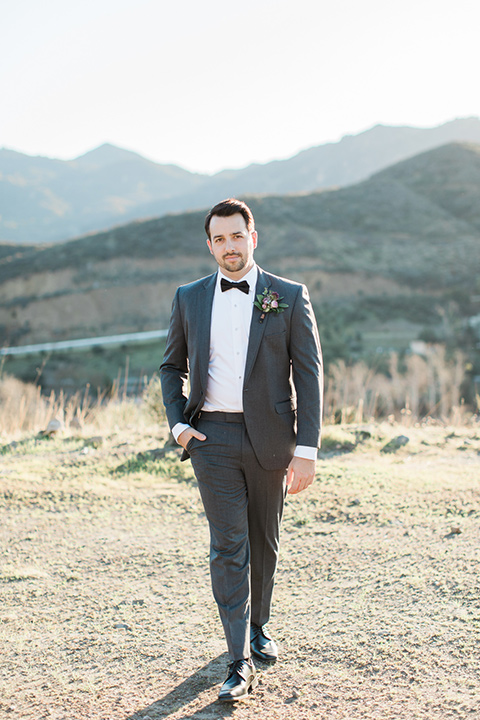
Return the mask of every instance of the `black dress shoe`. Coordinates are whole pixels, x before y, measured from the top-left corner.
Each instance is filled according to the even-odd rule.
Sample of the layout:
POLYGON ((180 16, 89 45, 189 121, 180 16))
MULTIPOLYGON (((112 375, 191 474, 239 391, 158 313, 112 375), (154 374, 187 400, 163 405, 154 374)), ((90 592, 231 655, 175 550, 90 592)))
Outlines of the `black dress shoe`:
POLYGON ((262 627, 252 623, 250 633, 250 641, 252 654, 257 658, 267 663, 275 663, 278 657, 278 649, 276 644, 267 631, 262 627))
POLYGON ((219 693, 219 700, 228 701, 235 701, 245 699, 258 683, 256 676, 256 671, 252 661, 245 659, 240 659, 229 664, 227 673, 227 677, 219 693))

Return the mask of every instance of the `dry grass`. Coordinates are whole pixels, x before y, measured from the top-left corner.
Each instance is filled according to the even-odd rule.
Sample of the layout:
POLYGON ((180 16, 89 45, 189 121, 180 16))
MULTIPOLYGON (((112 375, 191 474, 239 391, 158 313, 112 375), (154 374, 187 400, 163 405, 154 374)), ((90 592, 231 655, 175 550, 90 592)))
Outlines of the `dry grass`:
POLYGON ((463 354, 457 351, 452 358, 448 358, 444 347, 439 345, 429 346, 426 356, 412 355, 405 357, 403 370, 399 366, 399 356, 392 352, 389 361, 389 375, 377 373, 362 362, 348 366, 341 360, 331 366, 326 380, 325 415, 330 422, 362 422, 388 418, 411 426, 432 417, 446 424, 464 425, 480 407, 477 400, 475 408, 466 406, 462 396, 463 388, 466 378, 467 362, 463 354))
POLYGON ((41 388, 34 384, 25 383, 13 377, 4 375, 0 380, 0 434, 10 436, 30 431, 38 431, 46 429, 50 421, 57 419, 68 426, 73 425, 81 426, 91 419, 96 407, 101 406, 101 396, 95 402, 89 397, 88 389, 82 393, 78 392, 72 396, 67 398, 63 392, 57 394, 52 391, 48 397, 42 395, 41 388))
POLYGON ((132 415, 143 424, 153 418, 161 420, 164 416, 159 381, 155 376, 146 386, 141 398, 129 398, 126 393, 128 374, 128 367, 124 376, 119 374, 109 395, 101 391, 93 393, 88 385, 84 391, 68 396, 61 392, 57 394, 52 391, 46 398, 37 385, 23 382, 9 375, 0 375, 0 437, 6 439, 20 437, 26 432, 44 432, 52 420, 58 420, 62 429, 74 430, 89 426, 103 426, 114 427, 129 423, 132 415))
MULTIPOLYGON (((475 419, 480 409, 480 398, 476 398, 475 407, 466 406, 462 396, 462 389, 466 379, 467 361, 459 351, 450 360, 442 346, 429 346, 427 356, 412 355, 405 358, 404 369, 400 369, 398 356, 394 353, 390 356, 388 376, 374 371, 361 361, 349 367, 342 360, 330 366, 325 385, 325 415, 327 423, 370 422, 387 419, 411 426, 428 419, 436 419, 444 424, 462 426, 475 419)), ((108 398, 104 392, 92 393, 89 387, 68 397, 62 392, 44 397, 37 385, 23 383, 15 378, 0 373, 0 434, 6 438, 20 435, 26 431, 43 432, 53 418, 57 418, 66 428, 82 426, 99 421, 109 424, 108 415, 113 414, 123 423, 122 414, 132 412, 131 407, 138 401, 127 398, 128 364, 123 373, 119 373, 108 398)), ((141 397, 151 418, 161 420, 165 418, 158 377, 153 377, 144 390, 141 397)))

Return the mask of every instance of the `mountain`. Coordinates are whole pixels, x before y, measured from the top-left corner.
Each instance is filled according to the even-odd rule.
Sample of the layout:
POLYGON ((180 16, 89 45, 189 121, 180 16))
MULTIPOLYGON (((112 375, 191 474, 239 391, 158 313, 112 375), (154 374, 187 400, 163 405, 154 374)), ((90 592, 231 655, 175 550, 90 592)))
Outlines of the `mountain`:
POLYGON ((135 153, 108 145, 104 145, 70 162, 28 156, 9 150, 0 150, 0 239, 9 242, 28 242, 59 241, 117 223, 132 209, 159 198, 165 199, 191 190, 199 183, 200 177, 173 165, 159 165, 135 153))
POLYGON ((348 135, 336 143, 329 143, 308 149, 287 160, 270 162, 264 165, 252 165, 242 170, 220 172, 213 178, 219 191, 223 182, 229 182, 235 193, 275 193, 310 192, 318 189, 344 186, 356 183, 397 162, 438 146, 454 141, 480 143, 480 121, 477 117, 453 120, 439 127, 425 129, 410 127, 391 127, 379 125, 357 135, 348 135))
MULTIPOLYGON (((388 342, 397 348, 420 336, 447 340, 462 335, 468 318, 480 312, 480 225, 477 199, 480 195, 480 145, 454 143, 431 150, 392 166, 353 186, 303 195, 246 197, 254 213, 259 234, 256 261, 271 271, 308 284, 327 351, 338 353, 355 344, 367 353, 388 342)), ((54 245, 29 247, 5 246, 0 254, 0 346, 166 328, 175 287, 213 271, 215 266, 206 246, 203 228, 204 210, 135 222, 101 233, 54 245)))
POLYGON ((117 147, 108 143, 106 143, 92 150, 77 158, 75 162, 77 167, 88 168, 102 168, 120 163, 138 161, 143 162, 146 160, 140 155, 132 151, 117 147))
POLYGON ((435 147, 454 141, 480 143, 480 118, 456 119, 436 128, 390 127, 378 125, 360 134, 346 136, 336 143, 330 143, 303 151, 291 158, 235 170, 225 170, 212 176, 194 174, 173 165, 160 165, 146 159, 136 153, 106 144, 72 161, 27 156, 10 150, 0 150, 0 241, 7 243, 28 243, 57 242, 124 223, 128 221, 206 207, 224 197, 245 194, 285 194, 310 192, 321 189, 346 186, 356 183, 393 164, 435 147))

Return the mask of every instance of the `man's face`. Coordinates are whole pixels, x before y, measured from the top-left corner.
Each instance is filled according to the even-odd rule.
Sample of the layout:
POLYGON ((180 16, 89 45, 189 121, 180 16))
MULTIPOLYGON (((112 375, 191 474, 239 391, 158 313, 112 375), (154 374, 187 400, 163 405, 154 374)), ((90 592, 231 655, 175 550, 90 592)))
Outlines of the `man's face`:
POLYGON ((234 280, 241 279, 254 265, 253 252, 257 245, 257 231, 248 231, 245 220, 241 214, 237 213, 229 217, 213 216, 210 223, 210 238, 207 243, 211 253, 226 276, 234 280))

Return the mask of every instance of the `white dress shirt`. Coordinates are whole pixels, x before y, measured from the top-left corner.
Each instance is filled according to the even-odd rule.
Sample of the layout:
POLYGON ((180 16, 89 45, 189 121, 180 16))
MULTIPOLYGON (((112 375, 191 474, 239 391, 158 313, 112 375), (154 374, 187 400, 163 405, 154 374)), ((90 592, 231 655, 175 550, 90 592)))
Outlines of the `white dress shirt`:
MULTIPOLYGON (((251 321, 258 274, 258 269, 256 265, 240 280, 248 282, 250 288, 248 294, 234 288, 222 292, 220 284, 222 277, 229 279, 218 269, 212 308, 210 344, 207 390, 202 410, 208 412, 218 411, 229 412, 243 412, 243 384, 251 321)), ((310 459, 317 459, 317 448, 297 445, 294 456, 310 459)), ((178 423, 173 427, 172 432, 176 440, 182 432, 191 426, 183 423, 178 423)))
POLYGON ((219 269, 217 279, 212 308, 208 381, 204 405, 202 409, 206 411, 243 412, 243 384, 251 321, 258 271, 255 264, 242 280, 248 283, 250 288, 248 294, 234 288, 223 292, 221 290, 221 279, 226 277, 219 269))

